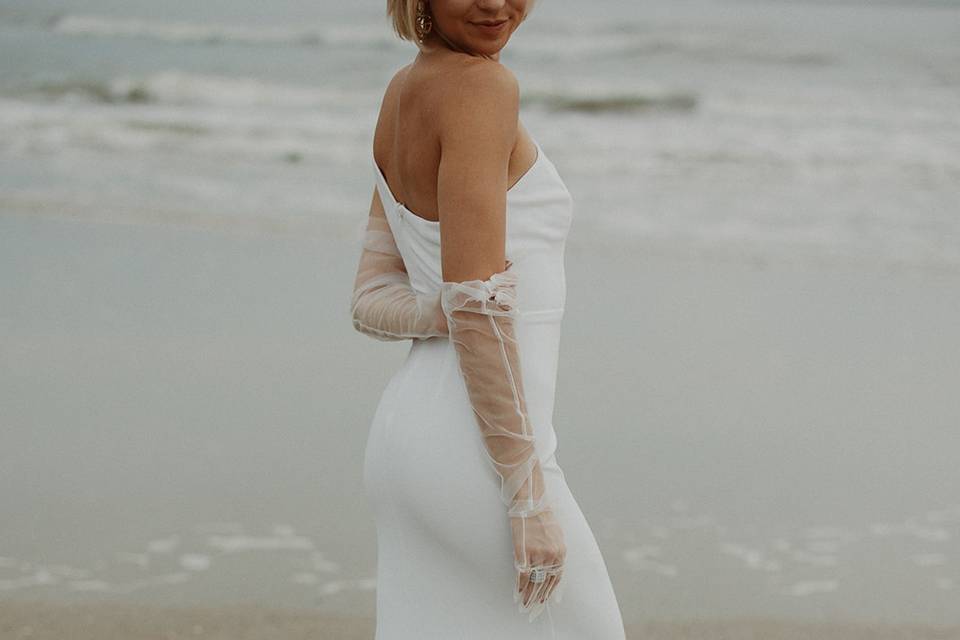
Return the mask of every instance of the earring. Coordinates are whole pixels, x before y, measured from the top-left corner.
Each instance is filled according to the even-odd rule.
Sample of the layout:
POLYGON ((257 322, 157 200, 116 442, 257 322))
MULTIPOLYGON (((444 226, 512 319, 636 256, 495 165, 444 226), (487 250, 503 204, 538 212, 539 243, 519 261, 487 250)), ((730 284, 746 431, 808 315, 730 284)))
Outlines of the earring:
POLYGON ((417 38, 420 43, 423 43, 426 36, 432 29, 432 19, 430 15, 426 10, 424 0, 419 0, 417 4, 415 21, 417 38))

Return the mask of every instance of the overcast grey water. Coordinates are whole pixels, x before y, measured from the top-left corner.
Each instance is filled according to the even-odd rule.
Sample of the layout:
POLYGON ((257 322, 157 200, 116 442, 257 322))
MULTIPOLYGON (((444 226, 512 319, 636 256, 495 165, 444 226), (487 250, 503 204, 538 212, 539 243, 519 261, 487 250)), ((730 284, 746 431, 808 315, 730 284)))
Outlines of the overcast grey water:
MULTIPOLYGON (((501 58, 520 77, 524 122, 566 174, 582 205, 577 237, 688 250, 877 260, 900 263, 960 266, 960 47, 958 2, 649 2, 549 0, 516 33, 501 58)), ((373 126, 386 80, 415 54, 413 46, 394 37, 383 16, 383 2, 194 2, 0 1, 0 143, 4 188, 0 206, 40 211, 70 207, 77 215, 108 216, 196 217, 200 223, 354 228, 371 191, 367 165, 373 126)))
MULTIPOLYGON (((748 613, 812 618, 960 623, 960 371, 960 2, 655 2, 542 0, 500 58, 521 79, 521 118, 562 174, 576 202, 566 264, 569 289, 557 403, 558 459, 600 542, 627 621, 748 613)), ((378 395, 407 349, 354 334, 345 311, 373 186, 370 144, 383 87, 416 50, 392 36, 380 3, 27 1, 0 2, 0 598, 137 600, 151 603, 250 602, 372 614, 376 540, 360 484, 363 445, 378 395)))

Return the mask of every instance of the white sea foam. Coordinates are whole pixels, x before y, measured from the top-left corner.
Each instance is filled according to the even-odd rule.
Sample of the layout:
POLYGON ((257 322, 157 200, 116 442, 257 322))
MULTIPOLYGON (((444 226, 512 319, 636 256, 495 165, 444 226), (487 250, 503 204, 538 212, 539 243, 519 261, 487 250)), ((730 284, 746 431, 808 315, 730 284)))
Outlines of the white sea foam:
POLYGON ((55 585, 62 582, 61 577, 45 569, 41 568, 33 571, 28 574, 9 579, 0 579, 0 590, 13 591, 18 589, 42 585, 55 585))
MULTIPOLYGON (((532 22, 513 48, 523 55, 556 59, 574 59, 616 57, 680 56, 695 60, 751 61, 785 65, 827 65, 835 61, 835 54, 803 44, 789 43, 759 34, 712 29, 707 25, 654 25, 647 21, 622 20, 611 22, 589 23, 573 20, 558 19, 550 22, 532 22), (558 48, 557 41, 562 35, 564 46, 558 48)), ((282 46, 317 48, 346 46, 361 49, 400 49, 407 46, 390 32, 385 24, 374 22, 363 24, 328 22, 293 24, 251 24, 184 21, 88 14, 64 14, 49 22, 49 28, 58 33, 81 37, 150 39, 174 44, 193 43, 212 45, 282 46)))
POLYGON ((314 551, 311 555, 311 562, 314 569, 321 572, 332 573, 340 571, 340 564, 334 561, 327 559, 322 551, 314 551))
POLYGON ((300 572, 291 576, 291 581, 300 584, 304 584, 311 585, 315 584, 320 580, 316 574, 307 572, 300 572))
POLYGON ((945 554, 939 553, 925 553, 921 554, 916 554, 912 556, 912 560, 919 566, 938 566, 946 563, 946 558, 945 554))
POLYGON ((211 558, 208 554, 191 553, 181 555, 179 559, 179 563, 182 568, 192 571, 201 571, 209 569, 211 562, 211 558))
POLYGON ((400 46, 396 39, 378 25, 363 26, 349 25, 274 25, 210 24, 181 21, 163 21, 139 18, 122 18, 100 15, 66 14, 55 20, 51 25, 51 29, 60 33, 82 36, 147 38, 174 43, 238 44, 262 46, 288 45, 292 46, 319 47, 335 45, 353 45, 359 47, 381 47, 400 46))
POLYGON ((166 538, 151 540, 147 546, 150 553, 170 553, 180 544, 180 535, 174 535, 166 538))
POLYGON ((912 518, 900 523, 888 523, 884 522, 872 523, 869 528, 871 533, 876 536, 884 537, 897 535, 910 536, 924 540, 941 542, 952 538, 952 534, 946 529, 941 527, 926 526, 912 518))
POLYGON ((352 105, 372 107, 371 102, 377 96, 361 91, 347 91, 335 85, 310 85, 276 82, 249 76, 205 74, 172 68, 144 75, 120 75, 104 81, 66 79, 58 81, 40 81, 12 96, 35 101, 66 101, 73 103, 82 100, 98 103, 201 105, 225 107, 245 107, 266 106, 278 109, 301 109, 322 107, 347 109, 352 105))
POLYGON ((333 595, 344 591, 351 590, 369 591, 376 589, 376 578, 359 578, 355 579, 346 579, 328 582, 323 584, 318 590, 321 595, 333 595))
POLYGON ((306 537, 290 535, 268 536, 249 536, 237 535, 235 536, 210 536, 206 539, 208 545, 224 552, 231 553, 264 550, 313 550, 313 541, 306 537))
POLYGON ((795 44, 764 37, 756 33, 745 34, 730 30, 721 30, 702 25, 669 26, 642 21, 622 21, 590 25, 570 20, 538 25, 523 34, 516 46, 523 54, 563 59, 588 60, 607 57, 628 57, 649 59, 661 56, 668 56, 714 62, 728 61, 761 62, 773 65, 822 66, 832 64, 836 59, 836 54, 805 44, 795 44), (561 48, 556 45, 561 36, 564 44, 561 48))
POLYGON ((780 570, 781 566, 777 560, 768 558, 763 550, 750 547, 736 543, 723 542, 719 545, 722 552, 740 559, 748 569, 774 572, 780 570))
POLYGON ((296 530, 294 526, 289 524, 275 524, 272 529, 273 533, 278 536, 295 536, 296 530))
POLYGON ((629 567, 636 571, 652 571, 661 575, 672 577, 677 576, 679 572, 676 566, 656 559, 661 555, 661 548, 655 545, 642 545, 637 547, 625 549, 622 553, 622 557, 629 567))

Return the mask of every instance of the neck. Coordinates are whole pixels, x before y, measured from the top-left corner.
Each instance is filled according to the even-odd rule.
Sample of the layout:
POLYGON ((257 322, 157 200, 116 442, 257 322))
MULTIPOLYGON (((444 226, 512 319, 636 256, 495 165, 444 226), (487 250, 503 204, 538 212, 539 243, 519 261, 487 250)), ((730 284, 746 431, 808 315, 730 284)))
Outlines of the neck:
POLYGON ((482 57, 498 61, 499 59, 499 52, 493 55, 481 54, 476 54, 458 45, 445 35, 435 26, 431 31, 430 35, 435 35, 437 39, 433 39, 428 36, 427 41, 429 44, 440 48, 446 48, 452 50, 479 57, 482 57))

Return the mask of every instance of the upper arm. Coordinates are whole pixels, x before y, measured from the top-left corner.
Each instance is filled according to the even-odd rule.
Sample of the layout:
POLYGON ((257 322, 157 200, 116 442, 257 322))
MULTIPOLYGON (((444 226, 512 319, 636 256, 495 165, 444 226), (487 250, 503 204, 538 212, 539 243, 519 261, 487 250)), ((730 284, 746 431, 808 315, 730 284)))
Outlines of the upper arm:
POLYGON ((514 75, 501 64, 484 62, 466 66, 461 76, 446 93, 439 118, 441 155, 438 173, 437 193, 440 223, 442 276, 444 281, 458 282, 475 279, 484 280, 505 269, 506 211, 509 160, 518 133, 519 87, 514 75))
POLYGON ((370 210, 363 236, 362 247, 359 258, 353 288, 355 293, 361 291, 367 283, 380 274, 391 272, 407 273, 406 268, 385 214, 379 194, 375 185, 370 210))
POLYGON ((404 264, 392 230, 387 219, 378 190, 375 184, 373 191, 371 206, 366 231, 365 248, 373 250, 379 253, 388 255, 395 258, 394 263, 390 265, 390 269, 406 273, 406 268, 404 264))
POLYGON ((386 228, 388 230, 390 229, 389 224, 386 218, 385 210, 382 203, 377 186, 374 184, 372 199, 368 217, 368 222, 367 229, 374 227, 380 229, 386 228))

